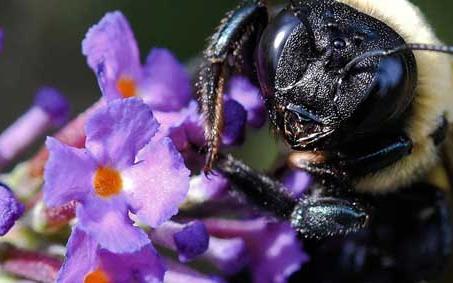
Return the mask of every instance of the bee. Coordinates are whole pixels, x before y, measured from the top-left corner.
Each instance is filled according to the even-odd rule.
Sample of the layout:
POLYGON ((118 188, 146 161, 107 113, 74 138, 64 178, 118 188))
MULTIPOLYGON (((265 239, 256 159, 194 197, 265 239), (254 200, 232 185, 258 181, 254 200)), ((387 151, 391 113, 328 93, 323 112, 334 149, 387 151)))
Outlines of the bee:
MULTIPOLYGON (((303 238, 317 240, 316 248, 320 250, 319 240, 343 235, 342 240, 357 243, 356 238, 345 237, 367 231, 365 248, 373 246, 379 251, 366 260, 383 261, 376 265, 384 268, 385 255, 395 261, 397 251, 384 246, 379 230, 394 229, 405 220, 393 215, 398 221, 390 221, 391 213, 400 214, 399 210, 388 206, 401 204, 401 209, 409 207, 414 225, 435 225, 416 241, 407 235, 393 244, 409 243, 426 246, 430 244, 437 246, 429 256, 445 259, 450 249, 451 228, 445 194, 424 178, 441 163, 449 167, 451 154, 447 146, 453 105, 452 47, 444 45, 436 36, 419 9, 406 0, 292 0, 275 15, 270 16, 270 8, 261 0, 244 1, 234 10, 229 12, 209 40, 196 85, 202 111, 205 117, 205 134, 208 144, 207 148, 206 171, 214 169, 229 178, 236 188, 248 197, 252 202, 279 217, 288 219, 303 238), (226 79, 233 73, 242 73, 259 84, 273 130, 286 141, 290 149, 287 166, 307 171, 314 176, 315 182, 307 195, 295 201, 277 179, 258 172, 230 155, 224 155, 218 151, 223 119, 223 90, 226 79), (428 208, 434 213, 422 218, 428 208), (441 235, 435 240, 430 238, 435 232, 441 235)), ((410 270, 417 270, 418 264, 410 270)))

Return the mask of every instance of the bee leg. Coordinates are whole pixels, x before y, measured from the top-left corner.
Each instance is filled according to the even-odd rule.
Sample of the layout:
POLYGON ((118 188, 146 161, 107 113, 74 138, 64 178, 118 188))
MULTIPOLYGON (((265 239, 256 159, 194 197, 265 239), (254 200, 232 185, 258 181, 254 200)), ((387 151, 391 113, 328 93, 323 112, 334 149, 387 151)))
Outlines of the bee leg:
POLYGON ((281 218, 289 219, 294 208, 297 202, 290 194, 288 190, 278 181, 262 173, 257 172, 239 160, 228 154, 229 155, 219 155, 219 158, 215 165, 216 170, 230 180, 233 188, 243 194, 253 203, 264 210, 269 211, 281 218))
POLYGON ((342 147, 339 152, 323 159, 322 161, 314 161, 306 159, 305 154, 301 154, 297 152, 290 154, 289 161, 290 166, 304 170, 314 175, 319 176, 340 182, 348 181, 352 176, 356 177, 365 175, 371 172, 375 172, 393 163, 410 154, 413 147, 412 140, 403 134, 402 135, 373 137, 364 139, 356 140, 355 142, 342 147))
POLYGON ((374 172, 391 164, 410 154, 413 146, 411 139, 404 135, 397 135, 399 136, 387 137, 376 137, 358 141, 342 151, 340 159, 338 162, 340 166, 349 172, 354 172, 354 175, 365 175, 371 172, 374 172))
POLYGON ((346 235, 350 233, 359 231, 367 226, 369 222, 371 209, 369 205, 365 205, 357 198, 350 198, 339 196, 324 196, 308 197, 299 200, 290 217, 292 226, 306 239, 322 239, 340 235, 346 235))
POLYGON ((205 171, 210 171, 217 154, 220 142, 220 137, 223 124, 223 95, 225 78, 228 74, 228 68, 238 72, 245 72, 247 68, 250 73, 255 73, 250 70, 254 69, 252 62, 253 47, 258 39, 268 20, 267 10, 261 0, 247 0, 242 2, 238 8, 228 13, 217 30, 208 40, 208 46, 204 52, 203 57, 203 63, 201 67, 196 87, 200 102, 202 111, 205 116, 205 134, 208 145, 208 150, 205 171))
MULTIPOLYGON (((305 197, 298 199, 293 198, 290 194, 288 189, 276 180, 256 171, 230 155, 220 156, 215 168, 232 182, 233 188, 242 193, 252 202, 256 205, 268 211, 281 218, 289 220, 294 228, 305 238, 321 238, 344 234, 358 230, 366 226, 369 218, 368 213, 368 206, 364 205, 359 197, 353 195, 349 191, 338 189, 335 194, 331 194, 332 188, 327 189, 326 182, 315 182, 310 191, 305 197)), ((329 182, 329 187, 333 184, 329 182)))

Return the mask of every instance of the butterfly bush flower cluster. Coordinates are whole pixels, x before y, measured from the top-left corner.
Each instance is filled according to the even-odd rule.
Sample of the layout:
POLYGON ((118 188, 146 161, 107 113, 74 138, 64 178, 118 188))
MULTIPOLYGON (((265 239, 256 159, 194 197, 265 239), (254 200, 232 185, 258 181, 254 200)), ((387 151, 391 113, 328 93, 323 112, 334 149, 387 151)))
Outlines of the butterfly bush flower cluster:
MULTIPOLYGON (((285 282, 309 260, 295 232, 287 222, 266 217, 231 192, 229 181, 216 172, 209 177, 202 173, 204 145, 203 118, 192 92, 190 74, 169 50, 153 48, 142 65, 137 44, 128 22, 121 12, 107 14, 88 31, 82 43, 82 52, 97 79, 101 95, 98 102, 67 124, 69 104, 57 90, 48 87, 39 90, 33 107, 0 135, 0 166, 7 169, 26 148, 55 126, 64 126, 52 137, 47 137, 44 148, 30 160, 17 164, 11 172, 3 174, 2 179, 14 189, 0 183, 0 234, 7 253, 2 258, 2 276, 9 279, 22 278, 46 282, 83 282, 87 283, 142 282, 234 282, 245 272, 252 282, 285 282), (17 240, 32 237, 45 239, 39 244, 31 240, 17 240)), ((261 128, 265 123, 265 109, 258 89, 244 77, 232 77, 225 93, 225 121, 222 136, 222 147, 240 146, 246 138, 246 127, 261 128)), ((304 172, 286 170, 280 179, 294 196, 301 196, 311 180, 304 172)))

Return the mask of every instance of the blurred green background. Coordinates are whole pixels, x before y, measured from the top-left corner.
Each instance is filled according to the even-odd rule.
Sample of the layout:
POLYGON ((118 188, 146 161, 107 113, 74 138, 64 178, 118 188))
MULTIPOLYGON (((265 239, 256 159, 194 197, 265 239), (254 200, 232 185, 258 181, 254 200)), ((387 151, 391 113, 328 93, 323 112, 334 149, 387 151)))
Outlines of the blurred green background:
MULTIPOLYGON (((0 0, 0 27, 4 28, 5 35, 4 50, 0 55, 0 128, 4 128, 30 106, 34 92, 42 85, 52 85, 63 91, 69 98, 73 107, 73 116, 98 99, 100 95, 94 75, 87 66, 80 50, 81 42, 88 28, 97 22, 107 11, 120 10, 128 17, 140 46, 143 59, 152 47, 165 47, 170 49, 184 62, 197 55, 205 44, 205 39, 212 31, 227 10, 233 8, 238 2, 231 0, 111 0, 65 0, 0 0)), ((453 0, 413 0, 425 13, 440 37, 447 43, 453 44, 453 0)), ((250 159, 257 167, 264 167, 273 157, 270 150, 274 143, 272 139, 268 139, 269 133, 265 129, 249 141, 254 145, 246 149, 250 159)), ((268 1, 273 5, 284 1, 268 1)))

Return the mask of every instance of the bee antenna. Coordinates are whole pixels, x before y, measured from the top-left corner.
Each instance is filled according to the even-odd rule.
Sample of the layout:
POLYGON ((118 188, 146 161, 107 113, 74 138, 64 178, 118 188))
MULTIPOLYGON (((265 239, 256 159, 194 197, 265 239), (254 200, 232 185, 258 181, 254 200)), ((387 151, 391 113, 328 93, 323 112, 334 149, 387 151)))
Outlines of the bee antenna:
POLYGON ((375 57, 383 57, 388 56, 409 50, 416 51, 426 51, 437 52, 442 53, 453 54, 453 46, 440 45, 428 44, 420 44, 415 43, 411 44, 406 44, 396 47, 392 49, 372 50, 373 51, 366 52, 354 58, 345 65, 339 72, 342 76, 342 78, 356 65, 362 61, 368 58, 375 57))

